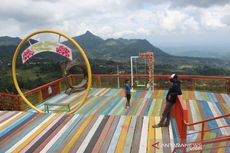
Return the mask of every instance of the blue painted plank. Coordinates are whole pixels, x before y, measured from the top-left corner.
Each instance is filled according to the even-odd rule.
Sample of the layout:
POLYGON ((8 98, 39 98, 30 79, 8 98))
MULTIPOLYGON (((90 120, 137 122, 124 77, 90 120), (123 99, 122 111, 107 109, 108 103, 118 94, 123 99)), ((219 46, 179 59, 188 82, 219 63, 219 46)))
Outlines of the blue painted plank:
POLYGON ((150 107, 153 103, 152 101, 154 100, 151 98, 148 100, 148 104, 144 113, 144 116, 148 116, 148 114, 150 107))
POLYGON ((115 152, 116 147, 120 134, 122 130, 122 126, 125 120, 126 116, 121 116, 121 117, 118 124, 115 132, 112 139, 109 147, 107 151, 109 153, 111 153, 115 152))
MULTIPOLYGON (((204 113, 205 119, 214 118, 214 114, 213 116, 212 111, 206 101, 200 101, 201 106, 204 113)), ((213 128, 217 128, 218 126, 217 122, 213 120, 214 121, 210 121, 207 123, 209 128, 211 129, 213 128)), ((221 134, 221 132, 218 128, 217 130, 213 130, 210 132, 215 132, 217 134, 221 134)))
POLYGON ((22 124, 26 121, 28 120, 33 116, 34 116, 35 113, 27 113, 27 114, 23 116, 15 122, 12 124, 11 124, 7 127, 0 131, 0 139, 13 130, 22 124))

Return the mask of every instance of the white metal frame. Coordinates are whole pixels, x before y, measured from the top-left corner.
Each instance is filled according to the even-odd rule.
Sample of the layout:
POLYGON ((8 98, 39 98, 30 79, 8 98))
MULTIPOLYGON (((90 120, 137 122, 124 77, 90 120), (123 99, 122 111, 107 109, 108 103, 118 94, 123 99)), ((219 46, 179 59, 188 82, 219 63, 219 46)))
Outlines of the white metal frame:
POLYGON ((134 76, 133 75, 133 59, 140 58, 137 56, 132 56, 130 57, 131 63, 131 87, 133 91, 133 83, 134 85, 133 80, 134 76))

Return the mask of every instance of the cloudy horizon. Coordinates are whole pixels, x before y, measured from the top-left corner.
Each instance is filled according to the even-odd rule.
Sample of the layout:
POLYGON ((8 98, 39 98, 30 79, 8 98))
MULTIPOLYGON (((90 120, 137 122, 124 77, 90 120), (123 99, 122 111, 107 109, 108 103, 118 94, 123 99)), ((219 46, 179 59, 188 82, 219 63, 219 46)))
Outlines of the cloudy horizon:
POLYGON ((18 1, 14 0, 0 0, 0 36, 24 37, 31 32, 38 29, 52 29, 59 30, 71 36, 77 36, 83 34, 88 30, 104 39, 111 38, 121 38, 119 37, 130 39, 134 38, 141 39, 148 39, 152 44, 165 48, 172 46, 176 47, 181 46, 205 47, 209 48, 216 47, 222 47, 230 51, 230 0, 195 0, 191 1, 187 0, 144 0, 128 0, 124 1, 120 0, 67 0, 63 1, 59 0, 22 0, 18 1))

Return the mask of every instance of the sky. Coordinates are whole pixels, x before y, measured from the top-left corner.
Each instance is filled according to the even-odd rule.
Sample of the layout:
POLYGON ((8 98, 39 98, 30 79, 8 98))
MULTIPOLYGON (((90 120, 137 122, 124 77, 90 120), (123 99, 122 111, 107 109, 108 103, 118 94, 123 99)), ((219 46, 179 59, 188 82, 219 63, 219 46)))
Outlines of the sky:
POLYGON ((61 31, 70 36, 76 36, 84 33, 88 30, 104 39, 111 38, 146 39, 150 41, 153 45, 168 49, 175 47, 180 47, 209 48, 221 48, 230 51, 230 0, 0 0, 0 36, 24 37, 33 31, 40 29, 53 29, 61 31))

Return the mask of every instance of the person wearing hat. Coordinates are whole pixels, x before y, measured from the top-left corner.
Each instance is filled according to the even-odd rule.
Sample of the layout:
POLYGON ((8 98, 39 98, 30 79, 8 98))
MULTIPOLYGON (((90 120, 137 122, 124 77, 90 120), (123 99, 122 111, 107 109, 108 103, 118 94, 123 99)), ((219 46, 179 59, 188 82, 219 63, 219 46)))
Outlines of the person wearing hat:
POLYGON ((172 74, 169 78, 171 83, 172 83, 172 84, 168 91, 166 98, 166 105, 162 114, 162 117, 160 121, 157 125, 153 125, 152 127, 154 128, 161 127, 168 127, 170 122, 170 114, 172 106, 176 103, 177 94, 178 95, 182 95, 182 93, 180 85, 180 81, 178 80, 178 76, 176 74, 172 74))

